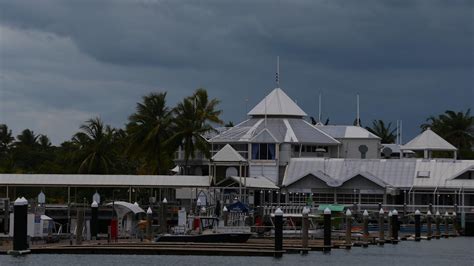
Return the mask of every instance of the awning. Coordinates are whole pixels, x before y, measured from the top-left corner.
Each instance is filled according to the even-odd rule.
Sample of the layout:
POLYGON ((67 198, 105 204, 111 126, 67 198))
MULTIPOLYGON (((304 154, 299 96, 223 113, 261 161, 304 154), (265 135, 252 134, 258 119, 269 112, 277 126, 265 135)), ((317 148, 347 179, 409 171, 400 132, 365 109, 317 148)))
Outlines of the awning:
POLYGON ((333 212, 340 212, 344 211, 345 206, 344 205, 334 204, 320 204, 318 208, 319 211, 323 211, 327 208, 328 208, 333 212))

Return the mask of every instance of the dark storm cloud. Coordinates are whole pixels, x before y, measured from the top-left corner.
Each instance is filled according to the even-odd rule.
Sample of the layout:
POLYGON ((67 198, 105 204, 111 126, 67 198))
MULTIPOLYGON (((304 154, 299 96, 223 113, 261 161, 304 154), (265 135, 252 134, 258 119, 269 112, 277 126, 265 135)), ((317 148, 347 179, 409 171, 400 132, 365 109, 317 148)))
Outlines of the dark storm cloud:
MULTIPOLYGON (((282 84, 286 91, 309 113, 314 114, 317 93, 322 90, 326 103, 324 110, 334 123, 351 123, 354 117, 354 94, 360 92, 363 104, 362 114, 366 121, 381 118, 389 120, 404 119, 406 128, 411 128, 411 136, 418 131, 417 125, 429 115, 440 113, 447 109, 465 109, 472 106, 474 54, 474 1, 464 1, 214 1, 188 2, 182 1, 0 1, 0 25, 3 33, 0 37, 1 101, 16 101, 54 109, 59 114, 63 109, 76 114, 77 119, 98 114, 117 126, 121 126, 139 98, 151 90, 168 89, 171 105, 200 85, 208 88, 212 95, 221 99, 225 120, 239 121, 244 118, 246 97, 249 108, 265 95, 273 85, 276 55, 281 56, 282 84)), ((75 129, 62 129, 60 139, 67 138, 75 129)), ((15 117, 11 105, 8 110, 0 108, 6 117, 15 117)), ((18 128, 30 126, 17 123, 18 128)))

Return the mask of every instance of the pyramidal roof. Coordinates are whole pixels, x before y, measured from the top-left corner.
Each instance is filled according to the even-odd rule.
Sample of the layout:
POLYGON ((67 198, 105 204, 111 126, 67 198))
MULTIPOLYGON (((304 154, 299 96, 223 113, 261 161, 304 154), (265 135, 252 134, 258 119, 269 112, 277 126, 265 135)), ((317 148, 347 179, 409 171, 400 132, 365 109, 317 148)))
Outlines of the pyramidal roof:
POLYGON ((263 115, 272 116, 289 116, 304 117, 308 115, 280 88, 276 88, 271 92, 250 111, 247 115, 254 116, 265 116, 263 115))
POLYGON ((226 144, 223 148, 216 153, 212 158, 213 161, 220 162, 241 162, 246 161, 233 147, 228 144, 226 144))
POLYGON ((445 140, 434 132, 429 128, 422 133, 407 143, 407 144, 403 145, 401 149, 406 150, 406 149, 413 150, 436 150, 453 151, 457 150, 457 148, 445 140))

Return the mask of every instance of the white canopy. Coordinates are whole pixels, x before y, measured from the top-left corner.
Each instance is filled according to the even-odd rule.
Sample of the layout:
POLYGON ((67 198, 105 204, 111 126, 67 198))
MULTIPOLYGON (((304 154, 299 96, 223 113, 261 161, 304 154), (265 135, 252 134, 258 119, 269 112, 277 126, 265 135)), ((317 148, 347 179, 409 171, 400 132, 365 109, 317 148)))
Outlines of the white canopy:
POLYGON ((134 214, 141 213, 145 213, 145 211, 137 205, 128 202, 122 201, 114 201, 112 204, 112 202, 105 205, 108 206, 114 206, 115 210, 120 213, 119 216, 123 216, 123 214, 125 214, 129 212, 133 212, 134 214))
POLYGON ((431 150, 452 151, 457 151, 457 148, 445 140, 434 132, 428 127, 425 131, 410 141, 406 144, 401 146, 401 150, 431 150))
POLYGON ((269 94, 248 113, 248 115, 253 116, 262 116, 266 115, 271 116, 292 116, 303 117, 308 115, 280 88, 276 88, 269 94))

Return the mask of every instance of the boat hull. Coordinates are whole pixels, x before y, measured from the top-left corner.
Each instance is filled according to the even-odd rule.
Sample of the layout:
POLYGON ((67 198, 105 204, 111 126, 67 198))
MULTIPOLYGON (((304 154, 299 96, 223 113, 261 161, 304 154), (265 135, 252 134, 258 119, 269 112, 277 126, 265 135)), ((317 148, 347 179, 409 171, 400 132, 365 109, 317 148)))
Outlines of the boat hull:
POLYGON ((250 233, 217 233, 215 234, 188 235, 164 235, 157 237, 156 242, 187 242, 208 243, 244 243, 249 239, 252 234, 250 233))

